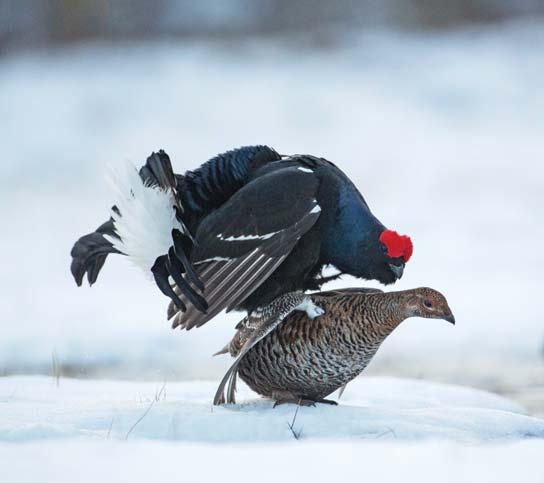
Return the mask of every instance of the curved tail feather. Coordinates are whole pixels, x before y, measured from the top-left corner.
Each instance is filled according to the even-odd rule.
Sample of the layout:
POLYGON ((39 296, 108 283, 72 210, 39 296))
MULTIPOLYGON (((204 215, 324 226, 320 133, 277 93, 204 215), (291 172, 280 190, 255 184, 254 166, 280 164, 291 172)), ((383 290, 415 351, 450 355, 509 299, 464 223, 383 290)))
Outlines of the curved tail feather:
POLYGON ((119 198, 119 213, 113 213, 113 222, 118 239, 108 238, 116 249, 125 254, 148 275, 153 277, 156 284, 163 294, 174 300, 179 310, 186 311, 187 305, 176 294, 172 288, 171 279, 180 291, 197 310, 205 312, 207 308, 206 299, 196 291, 202 291, 203 286, 189 260, 194 241, 183 220, 183 209, 176 191, 176 179, 172 169, 169 157, 161 151, 151 155, 142 169, 138 172, 130 165, 125 172, 114 180, 119 198))
POLYGON ((85 273, 91 285, 95 282, 108 254, 115 253, 126 255, 149 276, 153 277, 157 285, 162 292, 176 302, 178 309, 186 311, 186 306, 172 289, 171 279, 178 288, 179 292, 200 311, 205 312, 207 308, 206 300, 196 291, 203 291, 203 285, 189 260, 194 241, 183 221, 184 210, 177 192, 177 182, 169 157, 163 150, 156 153, 152 153, 139 171, 133 166, 127 166, 123 172, 114 176, 113 185, 118 197, 118 204, 112 208, 112 217, 94 232, 80 238, 75 244, 71 252, 72 259, 71 270, 77 285, 81 286, 85 273))
MULTIPOLYGON (((113 237, 117 237, 114 227, 113 218, 110 218, 107 222, 103 223, 97 230, 80 238, 74 245, 71 251, 72 260, 71 265, 71 272, 77 285, 81 287, 85 273, 90 285, 95 283, 99 273, 104 264, 108 254, 113 253, 120 253, 104 235, 108 235, 113 237)), ((114 206, 112 210, 117 209, 114 206)))

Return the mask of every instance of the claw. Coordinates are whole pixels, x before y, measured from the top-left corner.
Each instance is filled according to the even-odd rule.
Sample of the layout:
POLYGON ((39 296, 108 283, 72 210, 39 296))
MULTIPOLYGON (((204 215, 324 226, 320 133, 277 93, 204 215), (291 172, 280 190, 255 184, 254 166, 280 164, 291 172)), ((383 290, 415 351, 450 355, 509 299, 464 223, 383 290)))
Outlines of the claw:
POLYGON ((316 406, 316 402, 312 400, 298 398, 300 399, 292 398, 288 398, 286 399, 280 399, 276 400, 273 406, 273 408, 275 408, 280 405, 285 404, 294 404, 305 407, 314 407, 316 406))
POLYGON ((321 399, 316 401, 318 403, 330 405, 337 406, 338 404, 336 401, 332 400, 325 399, 321 399))

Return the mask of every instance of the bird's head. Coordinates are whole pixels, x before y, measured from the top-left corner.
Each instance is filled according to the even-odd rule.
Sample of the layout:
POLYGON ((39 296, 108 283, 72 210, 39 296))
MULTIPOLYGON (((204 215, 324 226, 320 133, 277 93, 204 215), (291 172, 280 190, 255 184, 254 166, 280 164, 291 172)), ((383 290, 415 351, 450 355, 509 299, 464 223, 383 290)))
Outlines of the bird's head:
POLYGON ((404 314, 406 318, 411 317, 418 317, 438 319, 442 319, 455 325, 455 318, 451 310, 445 297, 439 292, 430 288, 423 287, 404 292, 403 303, 404 314))
POLYGON ((413 252, 413 245, 410 237, 404 235, 400 235, 396 232, 391 230, 385 229, 380 233, 379 238, 380 251, 378 267, 379 272, 376 277, 382 284, 392 284, 402 277, 405 265, 411 257, 413 252))

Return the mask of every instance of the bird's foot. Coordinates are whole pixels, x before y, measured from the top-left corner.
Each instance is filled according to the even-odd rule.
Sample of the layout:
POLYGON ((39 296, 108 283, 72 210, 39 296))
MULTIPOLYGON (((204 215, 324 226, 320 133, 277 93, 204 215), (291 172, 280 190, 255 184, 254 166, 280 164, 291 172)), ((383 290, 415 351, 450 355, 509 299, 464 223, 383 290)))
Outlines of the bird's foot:
POLYGON ((331 405, 335 406, 339 405, 337 404, 339 403, 333 400, 323 399, 319 399, 321 400, 316 400, 315 402, 323 404, 331 405))
POLYGON ((318 403, 330 405, 339 405, 336 401, 325 399, 314 399, 299 397, 292 393, 288 391, 274 391, 271 397, 275 400, 274 407, 284 404, 295 404, 301 406, 310 406, 314 407, 318 403))
POLYGON ((294 310, 304 311, 310 319, 314 320, 313 319, 322 315, 326 312, 326 311, 314 303, 310 296, 306 296, 301 304, 298 305, 294 310))
POLYGON ((315 401, 309 399, 295 398, 285 398, 281 399, 276 399, 274 403, 273 408, 283 404, 294 404, 305 407, 315 407, 316 404, 315 401))
POLYGON ((307 398, 303 398, 298 396, 294 394, 289 391, 283 390, 276 390, 272 392, 271 397, 275 402, 273 407, 284 404, 295 404, 301 406, 315 406, 315 401, 307 398))

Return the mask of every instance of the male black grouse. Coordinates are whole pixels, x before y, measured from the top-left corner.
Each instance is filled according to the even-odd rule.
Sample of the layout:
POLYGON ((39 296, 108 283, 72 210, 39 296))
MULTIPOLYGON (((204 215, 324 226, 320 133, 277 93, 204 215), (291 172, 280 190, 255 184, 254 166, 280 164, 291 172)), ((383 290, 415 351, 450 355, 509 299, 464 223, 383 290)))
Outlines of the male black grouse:
POLYGON ((168 312, 169 318, 174 317, 173 325, 188 329, 204 324, 224 309, 250 311, 268 304, 282 294, 299 290, 317 290, 326 282, 344 273, 390 285, 402 276, 405 264, 412 255, 412 240, 388 229, 374 216, 360 193, 347 176, 330 161, 309 155, 282 156, 268 146, 244 147, 216 156, 195 170, 179 176, 173 173, 169 157, 164 151, 153 153, 139 172, 130 167, 118 181, 119 200, 112 209, 112 217, 94 232, 80 238, 73 246, 71 270, 77 284, 81 285, 85 273, 90 284, 94 284, 109 252, 126 254, 151 274, 161 291, 172 299, 168 312), (339 273, 326 277, 322 271, 328 265, 333 265, 339 273))

